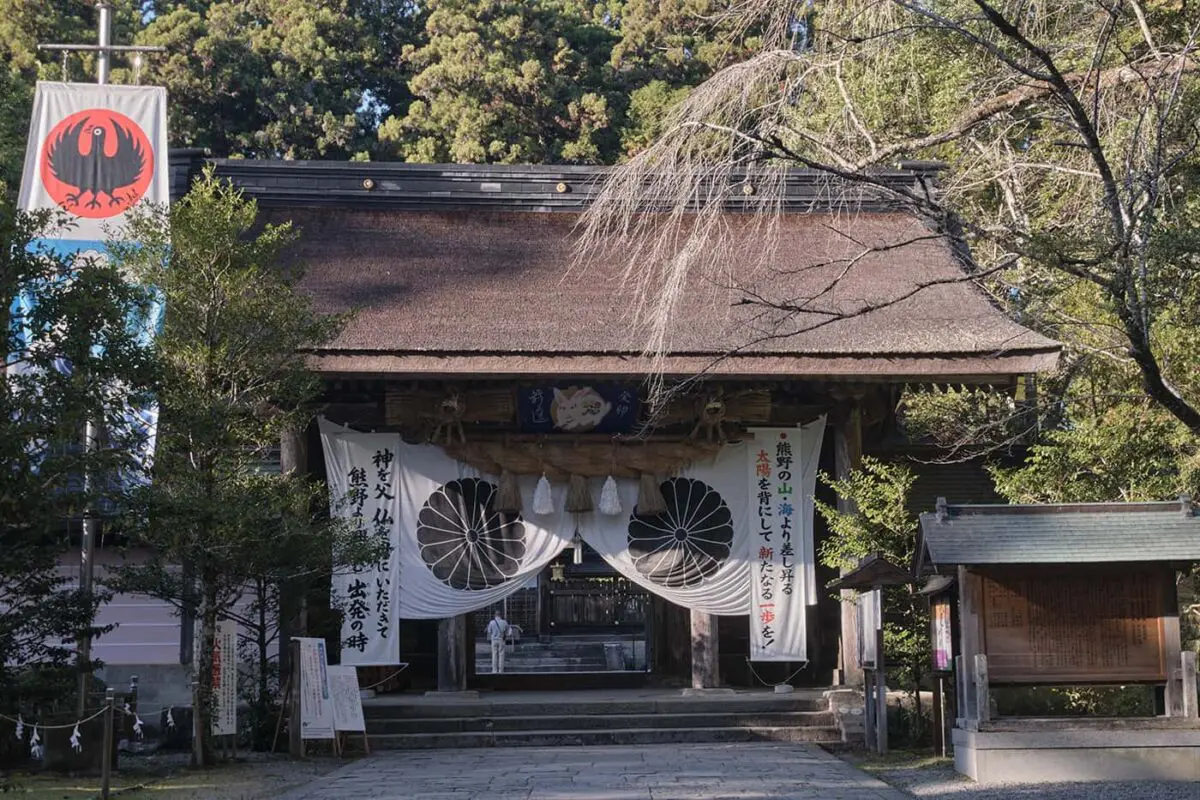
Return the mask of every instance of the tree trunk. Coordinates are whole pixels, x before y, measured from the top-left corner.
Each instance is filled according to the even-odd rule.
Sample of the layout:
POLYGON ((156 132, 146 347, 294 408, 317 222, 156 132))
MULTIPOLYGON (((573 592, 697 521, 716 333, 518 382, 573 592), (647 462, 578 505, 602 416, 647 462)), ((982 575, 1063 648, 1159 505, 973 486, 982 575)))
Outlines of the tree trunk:
POLYGON ((272 702, 268 672, 270 665, 269 653, 267 592, 269 588, 265 581, 260 579, 256 588, 258 595, 258 629, 256 639, 258 665, 257 696, 256 700, 259 710, 256 721, 258 729, 254 731, 255 743, 257 748, 260 730, 264 732, 270 729, 266 722, 271 717, 272 702))

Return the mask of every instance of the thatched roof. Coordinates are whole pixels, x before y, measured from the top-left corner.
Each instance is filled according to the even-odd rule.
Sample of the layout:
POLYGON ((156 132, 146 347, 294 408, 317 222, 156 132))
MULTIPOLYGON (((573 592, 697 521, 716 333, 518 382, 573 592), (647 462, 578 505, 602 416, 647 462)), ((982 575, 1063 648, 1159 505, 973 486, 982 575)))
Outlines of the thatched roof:
MULTIPOLYGON (((284 208, 269 212, 271 217, 294 220, 303 233, 292 255, 309 270, 303 284, 323 312, 358 310, 343 335, 316 360, 322 372, 363 374, 636 374, 645 370, 646 331, 633 323, 632 288, 613 266, 575 267, 572 245, 577 214, 490 210, 393 210, 284 208)), ((734 376, 850 376, 876 378, 1003 376, 1046 370, 1054 365, 1058 345, 1013 323, 968 281, 947 247, 932 239, 894 246, 927 234, 914 219, 894 211, 839 218, 819 213, 787 215, 768 264, 750 256, 731 260, 721 281, 695 279, 676 310, 668 339, 667 371, 684 375, 703 370, 734 376), (738 302, 752 294, 784 302, 819 297, 811 306, 845 315, 775 312, 738 302), (865 246, 895 247, 860 257, 865 246)), ((744 248, 748 254, 764 245, 747 234, 744 248)), ((745 225, 733 219, 734 235, 745 225)))

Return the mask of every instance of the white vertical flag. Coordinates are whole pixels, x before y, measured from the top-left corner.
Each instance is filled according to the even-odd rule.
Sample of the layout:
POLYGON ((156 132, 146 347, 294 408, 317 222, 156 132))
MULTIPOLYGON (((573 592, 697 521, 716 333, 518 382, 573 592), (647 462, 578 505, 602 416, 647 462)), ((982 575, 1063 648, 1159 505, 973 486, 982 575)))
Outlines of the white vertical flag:
MULTIPOLYGON (((169 203, 169 180, 166 91, 163 87, 38 82, 37 86, 19 196, 19 208, 24 211, 52 210, 66 217, 67 225, 50 230, 46 238, 33 242, 33 247, 71 261, 101 262, 108 257, 106 241, 128 239, 125 228, 128 212, 142 202, 165 206, 169 203)), ((152 405, 127 411, 125 424, 141 440, 141 459, 147 461, 153 454, 158 409, 152 405)), ((10 313, 23 347, 28 345, 30 333, 23 321, 38 301, 32 289, 15 298, 10 313)), ((156 304, 145 318, 128 320, 144 345, 150 343, 162 323, 162 304, 156 304)))
POLYGON ((357 528, 389 543, 388 553, 379 563, 345 570, 333 575, 331 591, 333 601, 343 612, 341 664, 357 666, 382 666, 399 664, 400 658, 398 619, 400 585, 399 574, 400 544, 399 532, 400 500, 400 475, 398 458, 401 442, 399 434, 370 434, 354 432, 320 420, 321 434, 333 515, 352 520, 357 528))
POLYGON ((823 417, 809 425, 799 428, 755 429, 747 463, 750 476, 750 522, 753 541, 751 568, 751 659, 761 661, 807 661, 806 606, 816 602, 813 520, 815 483, 825 421, 823 417))

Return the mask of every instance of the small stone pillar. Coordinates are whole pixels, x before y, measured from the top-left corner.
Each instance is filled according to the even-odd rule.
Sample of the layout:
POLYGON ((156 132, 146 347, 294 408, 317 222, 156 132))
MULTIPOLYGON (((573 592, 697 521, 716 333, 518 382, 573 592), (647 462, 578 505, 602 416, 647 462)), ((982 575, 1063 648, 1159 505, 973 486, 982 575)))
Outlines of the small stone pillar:
POLYGON ((717 616, 692 609, 690 613, 691 627, 692 677, 692 687, 696 689, 706 689, 717 688, 720 684, 719 659, 718 621, 717 616))
MULTIPOLYGON (((856 601, 856 593, 852 590, 841 590, 841 634, 839 644, 839 668, 834 681, 836 685, 859 687, 864 685, 864 672, 858 664, 857 644, 859 636, 856 601)), ((853 404, 837 422, 834 432, 835 478, 839 480, 846 478, 861 465, 862 447, 861 410, 853 404)), ((852 502, 839 498, 837 504, 838 513, 851 514, 857 510, 852 502)))
POLYGON ((466 654, 466 638, 468 615, 460 615, 452 618, 440 620, 438 626, 438 692, 460 692, 466 690, 467 669, 466 654))

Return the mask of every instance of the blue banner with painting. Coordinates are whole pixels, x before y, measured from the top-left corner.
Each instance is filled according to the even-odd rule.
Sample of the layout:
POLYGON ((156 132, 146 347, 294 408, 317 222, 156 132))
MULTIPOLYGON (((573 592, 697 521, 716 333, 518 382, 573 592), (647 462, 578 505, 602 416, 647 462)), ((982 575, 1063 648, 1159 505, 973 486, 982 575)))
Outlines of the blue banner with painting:
POLYGON ((628 433, 634 429, 639 419, 640 401, 636 384, 596 383, 595 384, 543 385, 520 388, 518 398, 518 412, 521 431, 528 432, 553 433, 628 433))

